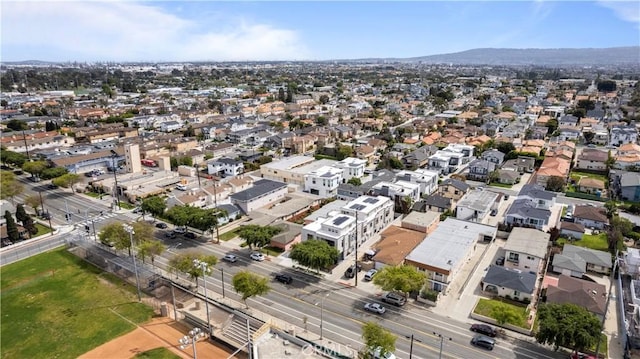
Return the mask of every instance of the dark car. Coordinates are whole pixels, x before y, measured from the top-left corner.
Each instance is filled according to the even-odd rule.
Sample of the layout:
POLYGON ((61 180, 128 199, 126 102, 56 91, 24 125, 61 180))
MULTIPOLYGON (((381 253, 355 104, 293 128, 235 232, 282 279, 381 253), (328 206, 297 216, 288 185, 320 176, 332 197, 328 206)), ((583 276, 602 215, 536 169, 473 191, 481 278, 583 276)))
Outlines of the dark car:
POLYGON ((172 232, 165 232, 164 237, 169 238, 176 238, 176 233, 172 232))
POLYGON ((276 280, 282 283, 287 284, 291 284, 291 283, 293 279, 290 275, 284 274, 277 274, 275 277, 276 280))
POLYGON ((488 325, 484 324, 473 324, 470 329, 472 331, 492 337, 495 337, 497 334, 497 330, 494 328, 488 325))
POLYGON ((194 233, 192 232, 188 232, 184 234, 185 237, 189 239, 196 239, 197 237, 198 236, 194 233))
POLYGON ((505 257, 500 257, 496 259, 495 264, 500 266, 504 265, 505 259, 505 257))
POLYGON ((160 223, 156 223, 155 227, 157 228, 164 229, 168 228, 168 225, 167 224, 163 222, 158 222, 160 223))
POLYGON ((362 269, 361 265, 358 264, 357 267, 357 272, 356 270, 356 266, 354 265, 352 265, 345 271, 344 276, 347 278, 351 278, 355 277, 356 273, 361 271, 362 269))
POLYGON ((493 350, 494 347, 496 342, 495 339, 493 339, 484 335, 478 334, 472 338, 471 343, 476 346, 484 348, 489 350, 493 350))

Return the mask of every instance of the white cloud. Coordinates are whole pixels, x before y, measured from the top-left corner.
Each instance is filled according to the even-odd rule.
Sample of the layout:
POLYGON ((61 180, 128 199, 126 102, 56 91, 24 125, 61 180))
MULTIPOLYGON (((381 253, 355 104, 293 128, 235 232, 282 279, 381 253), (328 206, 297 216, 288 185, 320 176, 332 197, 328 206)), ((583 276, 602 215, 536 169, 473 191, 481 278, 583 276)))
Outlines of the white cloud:
POLYGON ((32 53, 41 47, 40 59, 73 60, 79 57, 83 60, 146 61, 229 60, 273 60, 309 58, 309 53, 294 31, 258 23, 247 23, 241 20, 228 20, 223 25, 216 21, 216 31, 205 23, 198 23, 192 20, 178 17, 151 3, 113 2, 75 2, 54 1, 32 2, 2 1, 2 46, 4 58, 20 59, 21 54, 10 52, 28 51, 32 53))
POLYGON ((640 27, 640 4, 637 0, 625 1, 608 1, 598 1, 598 4, 609 9, 613 10, 617 17, 624 21, 631 22, 636 24, 636 26, 640 27))

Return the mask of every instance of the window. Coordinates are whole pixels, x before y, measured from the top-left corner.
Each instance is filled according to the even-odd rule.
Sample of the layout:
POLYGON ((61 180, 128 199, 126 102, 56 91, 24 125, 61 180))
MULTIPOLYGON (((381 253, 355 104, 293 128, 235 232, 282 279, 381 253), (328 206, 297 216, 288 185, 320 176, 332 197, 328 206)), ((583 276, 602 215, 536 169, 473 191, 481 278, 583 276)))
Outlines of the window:
POLYGON ((514 262, 518 262, 519 260, 519 255, 520 254, 511 252, 510 251, 508 260, 514 262))

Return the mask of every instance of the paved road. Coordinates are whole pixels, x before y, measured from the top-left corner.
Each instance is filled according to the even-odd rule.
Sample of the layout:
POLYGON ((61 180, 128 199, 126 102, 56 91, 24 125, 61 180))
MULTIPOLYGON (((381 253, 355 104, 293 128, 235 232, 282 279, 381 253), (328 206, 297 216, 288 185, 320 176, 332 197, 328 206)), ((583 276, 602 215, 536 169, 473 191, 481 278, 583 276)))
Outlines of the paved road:
MULTIPOLYGON (((396 354, 401 358, 408 358, 410 349, 410 340, 406 336, 414 335, 413 358, 435 358, 439 355, 440 338, 433 333, 441 334, 445 338, 453 338, 443 342, 443 358, 560 358, 564 356, 529 342, 513 339, 498 339, 498 344, 492 353, 472 347, 469 343, 473 333, 468 330, 469 324, 451 319, 444 315, 434 313, 422 307, 409 304, 401 308, 393 307, 379 302, 377 297, 358 288, 346 287, 341 284, 325 281, 298 271, 281 267, 269 261, 258 263, 249 258, 249 250, 233 251, 240 259, 235 263, 222 262, 215 267, 224 271, 226 297, 240 302, 240 297, 232 290, 231 279, 233 274, 245 269, 271 278, 276 273, 289 273, 294 277, 294 281, 290 286, 273 281, 271 292, 265 296, 248 300, 249 306, 254 310, 264 313, 301 328, 305 326, 303 318, 307 317, 307 330, 320 337, 320 323, 322 322, 323 338, 356 348, 361 348, 361 325, 368 321, 376 321, 396 334, 398 338, 396 354), (388 312, 381 316, 366 312, 362 308, 366 301, 375 301, 387 306, 388 312)), ((173 246, 169 253, 193 250, 197 247, 198 251, 221 257, 230 250, 219 245, 213 244, 200 245, 188 240, 180 239, 172 239, 167 244, 173 246)), ((209 296, 213 298, 221 298, 222 288, 222 272, 216 271, 206 279, 209 296)), ((158 267, 165 267, 171 255, 166 255, 155 260, 158 267)))

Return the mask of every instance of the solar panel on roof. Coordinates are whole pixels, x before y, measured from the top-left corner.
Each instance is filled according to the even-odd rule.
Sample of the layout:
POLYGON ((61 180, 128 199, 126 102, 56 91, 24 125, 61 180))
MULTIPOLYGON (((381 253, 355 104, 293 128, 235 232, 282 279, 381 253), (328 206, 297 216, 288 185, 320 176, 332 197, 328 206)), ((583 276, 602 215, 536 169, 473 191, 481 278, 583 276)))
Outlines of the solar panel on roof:
POLYGON ((349 208, 356 210, 361 210, 365 208, 365 206, 360 204, 354 204, 349 208))
POLYGON ((380 199, 369 197, 371 198, 367 198, 363 201, 366 203, 369 203, 374 204, 378 202, 379 200, 380 199))
POLYGON ((336 218, 335 218, 333 222, 334 225, 340 225, 346 221, 349 218, 345 216, 341 216, 336 218))

